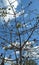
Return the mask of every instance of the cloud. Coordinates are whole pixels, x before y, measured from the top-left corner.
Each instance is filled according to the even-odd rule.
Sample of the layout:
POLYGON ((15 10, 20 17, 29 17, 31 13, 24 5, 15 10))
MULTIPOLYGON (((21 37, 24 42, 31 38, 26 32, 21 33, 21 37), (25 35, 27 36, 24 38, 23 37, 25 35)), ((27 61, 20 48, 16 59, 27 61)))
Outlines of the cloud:
POLYGON ((19 54, 19 51, 16 51, 16 54, 19 54))
POLYGON ((7 13, 11 13, 6 15, 4 18, 7 23, 9 19, 11 20, 12 18, 14 18, 14 15, 11 15, 11 14, 14 14, 14 11, 16 11, 16 9, 15 8, 17 8, 18 5, 18 1, 17 0, 16 1, 15 0, 9 0, 11 4, 12 3, 11 6, 10 5, 9 3, 8 0, 4 0, 5 5, 6 4, 7 7, 7 10, 6 11, 7 11, 7 13), (13 7, 14 11, 13 12, 11 6, 15 6, 13 7), (12 2, 13 2, 13 3, 12 2), (9 5, 9 6, 8 6, 9 5), (10 10, 9 10, 10 9, 10 10))
MULTIPOLYGON (((8 2, 8 0, 4 0, 4 2, 3 2, 4 6, 6 6, 7 9, 6 9, 6 12, 7 12, 6 16, 4 17, 5 22, 7 22, 15 18, 14 16, 14 12, 16 13, 16 18, 18 18, 20 15, 24 14, 24 17, 26 17, 28 14, 25 15, 24 13, 24 10, 19 11, 17 14, 16 9, 18 5, 21 6, 19 4, 21 2, 20 0, 9 0, 9 2, 8 2), (10 5, 9 2, 12 3, 11 6, 10 5), (12 7, 13 7, 13 10, 12 10, 12 7), (11 7, 11 6, 13 6, 11 7), (6 4, 6 5, 5 4, 6 4), (9 6, 8 5, 9 5, 9 6), (13 11, 14 10, 14 11, 13 11)), ((2 6, 3 6, 3 5, 2 6)))

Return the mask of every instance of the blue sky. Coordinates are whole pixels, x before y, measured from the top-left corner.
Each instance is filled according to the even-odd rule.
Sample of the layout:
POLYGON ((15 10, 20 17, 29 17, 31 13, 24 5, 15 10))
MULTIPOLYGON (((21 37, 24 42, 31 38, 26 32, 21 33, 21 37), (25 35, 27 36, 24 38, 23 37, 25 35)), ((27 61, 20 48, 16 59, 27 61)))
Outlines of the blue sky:
MULTIPOLYGON (((23 28, 22 27, 21 28, 19 28, 19 31, 21 33, 23 30, 27 30, 31 28, 34 27, 35 23, 37 22, 36 17, 39 16, 39 0, 16 0, 16 1, 15 0, 12 0, 12 2, 14 2, 14 3, 12 3, 12 5, 14 5, 14 8, 13 8, 15 12, 16 12, 17 14, 16 14, 16 22, 15 21, 14 15, 9 15, 8 13, 6 17, 4 17, 4 19, 2 17, 0 17, 0 37, 4 38, 5 39, 8 40, 10 42, 10 30, 12 29, 14 31, 12 32, 12 43, 16 41, 19 44, 20 43, 19 40, 16 40, 18 38, 19 39, 19 37, 13 33, 17 33, 18 32, 18 30, 16 29, 16 26, 15 26, 17 23, 21 23, 21 25, 23 25, 23 28), (9 21, 9 23, 7 24, 7 28, 5 25, 9 21), (32 2, 32 4, 29 6, 29 3, 32 2), (27 25, 24 27, 24 22, 27 25), (21 15, 21 13, 24 15, 21 15), (4 33, 4 30, 6 33, 4 33), (5 23, 4 20, 5 20, 5 23), (34 11, 32 12, 32 11, 34 11), (14 1, 15 1, 15 2, 14 1), (24 14, 23 14, 24 13, 24 14)), ((0 7, 6 7, 7 8, 7 12, 9 12, 9 13, 14 14, 14 12, 12 11, 12 8, 10 6, 6 6, 9 5, 8 0, 0 0, 0 7), (9 11, 8 8, 10 8, 11 10, 9 11), (7 2, 5 3, 5 2, 7 2), (5 4, 6 4, 6 5, 5 4)), ((39 40, 39 29, 36 29, 31 37, 29 40, 29 41, 35 39, 39 40), (38 32, 37 32, 38 31, 38 32)), ((21 43, 23 43, 24 41, 27 40, 28 37, 29 37, 29 35, 31 34, 31 31, 26 32, 25 34, 21 35, 21 43)), ((1 49, 2 47, 1 47, 1 44, 2 42, 5 43, 5 40, 4 40, 0 38, 0 53, 2 53, 3 52, 4 53, 4 50, 3 49, 1 49)), ((14 56, 12 56, 12 58, 15 58, 14 52, 11 54, 12 51, 9 50, 6 52, 6 56, 8 56, 9 54, 14 55, 14 56)), ((38 44, 39 47, 39 41, 38 42, 35 42, 36 44, 33 45, 33 46, 37 46, 36 44, 38 44)), ((6 44, 5 45, 8 46, 9 44, 6 42, 6 44)), ((11 4, 11 0, 9 0, 11 4)), ((38 24, 38 27, 39 27, 39 24, 38 24)), ((20 56, 17 54, 17 56, 20 56)), ((37 61, 37 60, 36 61, 37 61)))

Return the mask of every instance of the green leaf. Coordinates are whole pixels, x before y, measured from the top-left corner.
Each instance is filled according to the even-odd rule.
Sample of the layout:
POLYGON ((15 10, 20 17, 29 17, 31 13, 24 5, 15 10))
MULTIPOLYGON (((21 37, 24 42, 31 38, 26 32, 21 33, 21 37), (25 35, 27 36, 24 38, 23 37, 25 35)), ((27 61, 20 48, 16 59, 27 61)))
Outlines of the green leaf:
POLYGON ((18 22, 16 27, 19 28, 21 27, 21 24, 19 23, 18 22))

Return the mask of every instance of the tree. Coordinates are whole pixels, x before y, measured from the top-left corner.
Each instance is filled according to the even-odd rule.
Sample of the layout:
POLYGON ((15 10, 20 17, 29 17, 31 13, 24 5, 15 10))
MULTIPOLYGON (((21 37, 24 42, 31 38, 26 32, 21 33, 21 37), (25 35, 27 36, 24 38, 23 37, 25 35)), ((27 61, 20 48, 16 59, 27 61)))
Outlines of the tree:
MULTIPOLYGON (((1 54, 2 59, 3 59, 1 64, 4 65, 5 61, 6 61, 11 64, 12 64, 12 60, 14 62, 13 65, 15 63, 17 65, 22 65, 24 62, 25 60, 28 65, 28 63, 31 64, 35 64, 34 61, 35 60, 28 60, 26 59, 27 57, 33 59, 31 58, 37 59, 35 58, 39 58, 39 54, 37 50, 38 49, 39 51, 39 46, 34 45, 39 42, 39 13, 37 13, 39 10, 39 9, 35 8, 38 6, 32 5, 34 4, 38 5, 37 4, 38 1, 34 0, 36 1, 33 3, 33 0, 29 2, 29 0, 26 4, 26 0, 23 0, 23 3, 21 0, 21 4, 19 1, 20 6, 19 4, 16 9, 13 5, 15 4, 13 4, 14 2, 10 3, 12 2, 9 2, 13 0, 8 0, 9 6, 8 6, 3 7, 5 8, 6 7, 6 10, 8 10, 8 7, 9 7, 9 11, 3 12, 2 14, 2 18, 0 15, 0 21, 3 21, 1 22, 0 23, 0 48, 2 51, 0 54, 3 52, 3 58, 1 54), (7 18, 9 18, 7 22, 6 23, 7 18), (13 19, 12 17, 13 15, 13 19), (37 47, 34 47, 35 46, 37 47)), ((16 2, 17 4, 17 0, 15 2, 16 6, 17 5, 16 2)), ((2 0, 1 2, 3 3, 2 0)))
POLYGON ((38 64, 34 61, 36 60, 29 59, 31 60, 26 60, 26 65, 36 65, 38 64))

